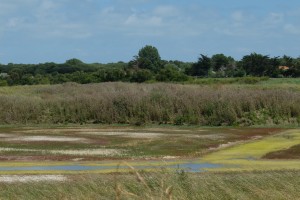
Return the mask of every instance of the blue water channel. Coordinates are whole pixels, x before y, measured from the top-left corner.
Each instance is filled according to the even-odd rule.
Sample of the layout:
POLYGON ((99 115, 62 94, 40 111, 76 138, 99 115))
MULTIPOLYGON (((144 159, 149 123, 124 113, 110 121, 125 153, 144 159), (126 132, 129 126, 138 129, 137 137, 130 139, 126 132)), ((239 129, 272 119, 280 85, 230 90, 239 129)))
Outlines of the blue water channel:
MULTIPOLYGON (((56 166, 27 166, 21 167, 23 166, 13 167, 0 167, 0 171, 84 171, 103 170, 110 170, 125 169, 129 169, 129 167, 120 165, 120 166, 96 166, 74 165, 58 165, 56 166)), ((162 168, 167 169, 172 169, 183 170, 187 172, 203 172, 205 168, 221 168, 222 166, 217 164, 203 163, 181 163, 179 164, 173 164, 169 165, 167 164, 160 166, 151 166, 151 164, 147 166, 148 165, 142 166, 133 166, 134 168, 139 169, 158 169, 162 168)))

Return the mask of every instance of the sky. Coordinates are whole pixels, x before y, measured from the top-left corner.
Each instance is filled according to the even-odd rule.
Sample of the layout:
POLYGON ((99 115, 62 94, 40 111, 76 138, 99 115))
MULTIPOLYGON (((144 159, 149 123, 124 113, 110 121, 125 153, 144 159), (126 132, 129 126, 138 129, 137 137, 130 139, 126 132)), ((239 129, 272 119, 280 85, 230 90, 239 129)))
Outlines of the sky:
POLYGON ((176 0, 30 0, 0 0, 0 63, 4 64, 11 63, 23 63, 32 64, 48 62, 62 63, 71 58, 76 58, 88 63, 106 63, 122 61, 127 62, 133 59, 140 49, 146 45, 152 45, 158 49, 162 59, 169 60, 177 60, 195 62, 201 53, 208 56, 220 53, 239 59, 246 55, 254 52, 272 56, 279 56, 288 55, 294 57, 300 56, 300 0, 176 0))

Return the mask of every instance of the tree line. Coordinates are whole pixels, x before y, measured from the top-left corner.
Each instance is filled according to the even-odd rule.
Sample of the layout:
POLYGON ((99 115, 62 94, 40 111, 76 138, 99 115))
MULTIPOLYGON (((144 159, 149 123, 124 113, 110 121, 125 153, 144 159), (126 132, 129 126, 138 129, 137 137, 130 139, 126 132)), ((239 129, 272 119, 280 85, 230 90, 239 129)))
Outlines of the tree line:
POLYGON ((149 45, 147 45, 139 50, 138 54, 128 63, 122 62, 103 64, 97 63, 87 64, 76 58, 68 60, 64 63, 58 64, 54 62, 37 64, 16 64, 10 63, 6 65, 0 64, 0 86, 13 85, 57 84, 68 82, 75 82, 83 84, 89 83, 108 82, 120 81, 129 82, 144 82, 148 81, 173 82, 183 82, 194 78, 209 77, 215 78, 238 77, 252 76, 259 77, 271 77, 275 78, 286 77, 300 77, 300 57, 295 58, 285 55, 281 57, 272 57, 265 55, 254 53, 245 56, 240 60, 236 60, 232 57, 221 54, 216 54, 211 57, 201 54, 199 58, 196 62, 168 61, 161 59, 157 48, 149 45))

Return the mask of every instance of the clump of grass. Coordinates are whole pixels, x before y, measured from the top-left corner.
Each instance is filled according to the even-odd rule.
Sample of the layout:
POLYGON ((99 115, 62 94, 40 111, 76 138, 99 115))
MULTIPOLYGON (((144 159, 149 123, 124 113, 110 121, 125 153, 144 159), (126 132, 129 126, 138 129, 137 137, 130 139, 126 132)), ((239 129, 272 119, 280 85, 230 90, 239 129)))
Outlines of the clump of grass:
POLYGON ((181 125, 186 124, 211 126, 232 125, 241 125, 245 126, 254 125, 298 125, 300 122, 300 96, 298 90, 280 89, 273 88, 267 89, 259 86, 253 87, 230 85, 191 85, 169 84, 162 83, 148 84, 109 83, 82 85, 71 83, 60 85, 26 87, 25 92, 18 92, 21 90, 12 88, 12 91, 0 95, 0 124, 32 124, 51 123, 49 124, 86 123, 125 124, 141 125, 154 123, 159 124, 172 124, 181 125))
MULTIPOLYGON (((140 172, 133 167, 127 163, 125 163, 132 171, 133 173, 136 177, 137 182, 140 183, 140 189, 141 187, 144 191, 145 189, 144 196, 148 199, 152 199, 150 200, 159 199, 156 197, 154 197, 153 192, 154 194, 155 190, 160 190, 160 200, 166 199, 170 200, 174 199, 172 197, 173 186, 165 186, 164 181, 164 179, 161 179, 160 184, 160 186, 158 182, 155 182, 146 180, 144 176, 142 176, 140 172)), ((123 195, 126 196, 130 197, 139 198, 140 196, 140 192, 142 191, 129 191, 127 190, 132 190, 131 188, 121 187, 125 184, 121 183, 118 183, 118 179, 116 177, 116 186, 115 190, 116 196, 116 200, 121 200, 123 195)))

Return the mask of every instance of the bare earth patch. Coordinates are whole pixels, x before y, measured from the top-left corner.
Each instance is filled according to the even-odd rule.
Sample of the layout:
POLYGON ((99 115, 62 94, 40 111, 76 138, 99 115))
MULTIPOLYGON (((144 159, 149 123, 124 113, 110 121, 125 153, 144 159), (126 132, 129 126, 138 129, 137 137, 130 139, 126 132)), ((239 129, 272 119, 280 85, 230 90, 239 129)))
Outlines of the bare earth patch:
POLYGON ((25 175, 27 176, 19 175, 3 175, 1 176, 0 177, 0 183, 12 183, 19 182, 23 183, 32 182, 49 181, 56 181, 60 182, 68 180, 67 179, 65 176, 61 175, 25 175))
MULTIPOLYGON (((69 133, 78 132, 83 132, 81 131, 88 132, 95 132, 100 130, 107 131, 117 131, 121 129, 113 128, 115 129, 110 128, 106 129, 105 128, 101 129, 93 128, 54 128, 52 129, 35 129, 27 130, 15 131, 18 133, 52 133, 56 134, 57 133, 66 133, 71 132, 69 133)), ((121 130, 133 130, 135 129, 123 127, 121 130)))
POLYGON ((12 134, 0 133, 0 138, 6 138, 13 137, 16 135, 12 134))
POLYGON ((0 152, 9 152, 13 151, 30 152, 39 152, 45 154, 53 154, 72 155, 102 155, 107 156, 118 155, 122 155, 124 151, 115 149, 95 149, 77 150, 55 150, 29 149, 8 148, 0 148, 0 152))
POLYGON ((16 151, 20 151, 24 152, 22 151, 29 152, 37 152, 40 150, 30 149, 23 149, 19 148, 21 149, 17 148, 0 148, 0 152, 5 152, 16 151))
MULTIPOLYGON (((112 132, 102 131, 97 131, 93 132, 78 132, 81 134, 91 135, 108 136, 118 136, 130 138, 150 139, 170 136, 170 134, 163 133, 149 132, 126 132, 116 131, 112 132)), ((223 138, 226 136, 219 134, 209 134, 205 135, 189 134, 172 134, 172 137, 180 137, 206 139, 218 139, 223 138)))
POLYGON ((31 142, 44 141, 61 142, 71 142, 80 141, 84 141, 87 139, 83 138, 66 137, 60 136, 62 137, 45 136, 21 136, 23 137, 19 137, 8 139, 11 141, 24 141, 31 142))
POLYGON ((148 139, 162 137, 164 136, 168 136, 168 134, 159 133, 143 132, 121 132, 115 131, 117 132, 103 132, 97 131, 99 132, 80 132, 81 134, 94 135, 112 136, 119 136, 133 138, 150 138, 148 139))
POLYGON ((55 154, 73 155, 102 155, 106 156, 117 155, 121 155, 122 153, 122 151, 121 150, 111 149, 91 149, 87 150, 55 150, 47 151, 47 152, 55 154))
POLYGON ((167 128, 147 128, 142 130, 148 131, 152 131, 163 132, 167 132, 165 131, 170 132, 191 132, 192 130, 181 129, 167 128))
POLYGON ((176 159, 180 157, 178 156, 165 156, 161 158, 165 159, 176 159))
POLYGON ((180 134, 180 136, 189 138, 193 138, 206 139, 212 139, 212 140, 216 139, 220 139, 225 138, 225 136, 220 134, 210 134, 204 135, 188 134, 180 134))
MULTIPOLYGON (((212 147, 207 150, 217 150, 229 147, 234 146, 238 144, 240 144, 246 142, 245 140, 241 140, 239 141, 229 142, 222 144, 221 144, 217 147, 212 147)), ((251 140, 257 140, 262 138, 262 136, 255 136, 251 137, 251 140)))

